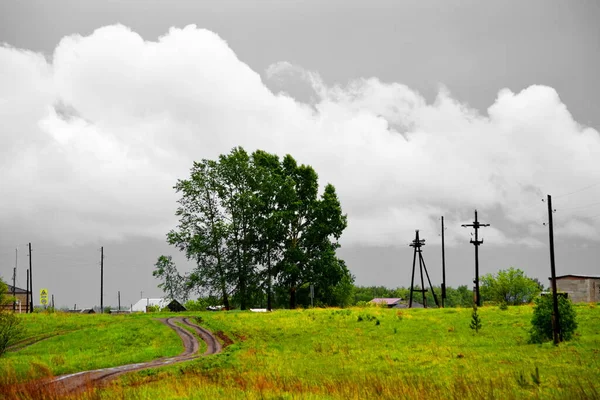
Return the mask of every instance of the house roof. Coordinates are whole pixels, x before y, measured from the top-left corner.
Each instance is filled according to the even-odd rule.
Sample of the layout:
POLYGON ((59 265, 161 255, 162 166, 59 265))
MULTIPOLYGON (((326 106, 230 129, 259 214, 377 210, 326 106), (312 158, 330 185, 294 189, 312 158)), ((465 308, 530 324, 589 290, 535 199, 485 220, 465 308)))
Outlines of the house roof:
POLYGON ((142 298, 131 307, 131 312, 140 311, 145 312, 147 306, 157 306, 161 308, 165 307, 171 301, 161 298, 142 298))
POLYGON ((394 305, 401 301, 403 299, 399 298, 375 298, 370 301, 372 303, 376 303, 381 304, 379 303, 384 303, 388 305, 394 305))
POLYGON ((136 303, 131 307, 131 312, 145 312, 147 306, 158 306, 159 309, 163 309, 176 300, 169 298, 142 298, 136 303))
MULTIPOLYGON (((585 275, 571 274, 567 274, 565 275, 561 275, 556 277, 557 281, 558 279, 567 278, 571 278, 590 279, 600 279, 600 275, 585 275)), ((550 280, 553 278, 549 277, 548 279, 550 280)))
MULTIPOLYGON (((17 287, 15 287, 15 294, 26 294, 27 292, 27 290, 17 287)), ((6 285, 8 286, 7 293, 8 293, 12 294, 13 290, 13 286, 11 285, 6 285)))

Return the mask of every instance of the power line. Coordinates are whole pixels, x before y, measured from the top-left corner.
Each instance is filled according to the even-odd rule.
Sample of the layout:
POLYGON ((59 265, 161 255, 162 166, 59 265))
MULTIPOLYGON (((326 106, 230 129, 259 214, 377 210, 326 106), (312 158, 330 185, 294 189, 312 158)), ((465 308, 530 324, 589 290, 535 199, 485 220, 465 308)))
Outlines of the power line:
POLYGON ((596 203, 586 204, 588 205, 579 206, 564 208, 560 209, 560 210, 565 211, 579 209, 585 208, 597 205, 600 205, 600 202, 594 202, 596 203))
POLYGON ((561 195, 555 196, 555 199, 568 196, 574 194, 579 193, 586 190, 600 185, 600 182, 597 182, 597 183, 583 187, 574 191, 566 193, 561 195))

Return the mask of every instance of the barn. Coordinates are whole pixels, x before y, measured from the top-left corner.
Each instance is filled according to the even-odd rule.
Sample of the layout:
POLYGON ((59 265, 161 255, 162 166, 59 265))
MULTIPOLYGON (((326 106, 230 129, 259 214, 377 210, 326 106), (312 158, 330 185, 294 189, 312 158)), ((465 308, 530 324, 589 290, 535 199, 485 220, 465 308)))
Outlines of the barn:
MULTIPOLYGON (((6 295, 7 297, 12 298, 13 294, 13 290, 14 290, 16 301, 16 312, 26 312, 27 292, 25 289, 14 287, 14 289, 12 285, 7 285, 8 287, 6 295)), ((0 309, 8 311, 13 311, 13 303, 12 301, 4 305, 0 305, 0 309)))
MULTIPOLYGON (((574 303, 585 302, 600 302, 600 275, 583 275, 569 274, 556 277, 557 290, 568 294, 569 299, 574 303)), ((550 284, 552 287, 552 278, 549 278, 550 284)))

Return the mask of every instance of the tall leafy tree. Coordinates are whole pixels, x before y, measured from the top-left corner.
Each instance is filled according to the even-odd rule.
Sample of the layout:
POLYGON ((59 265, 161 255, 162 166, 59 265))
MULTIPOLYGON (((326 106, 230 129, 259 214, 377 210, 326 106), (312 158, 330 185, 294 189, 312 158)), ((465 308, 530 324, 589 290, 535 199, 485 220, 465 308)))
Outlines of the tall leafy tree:
POLYGON ((250 291, 258 284, 256 266, 254 262, 256 249, 255 242, 257 238, 256 225, 256 208, 260 205, 257 196, 258 186, 254 164, 250 162, 250 157, 244 149, 239 147, 234 149, 227 155, 220 155, 218 169, 221 183, 218 187, 218 196, 221 201, 221 206, 225 213, 229 227, 226 241, 229 252, 227 257, 233 273, 232 279, 235 283, 237 294, 241 309, 246 309, 251 295, 250 291))
POLYGON ((216 293, 221 296, 224 306, 230 309, 229 295, 230 289, 231 267, 227 260, 228 256, 227 239, 229 231, 227 220, 220 202, 219 193, 221 185, 217 162, 209 160, 193 163, 190 179, 178 181, 174 189, 181 194, 176 214, 180 219, 178 226, 167 235, 168 242, 186 253, 187 258, 195 261, 197 266, 188 278, 188 286, 198 292, 207 291, 212 294, 216 293))
POLYGON ((255 209, 256 215, 256 262, 263 267, 261 272, 262 282, 267 294, 267 309, 271 310, 273 306, 273 282, 277 275, 278 269, 283 257, 283 243, 286 232, 284 221, 286 213, 286 206, 293 197, 293 188, 292 181, 286 178, 278 156, 257 149, 251 156, 255 167, 256 180, 257 204, 255 209))
POLYGON ((522 269, 512 268, 505 270, 500 270, 496 275, 490 274, 484 275, 481 279, 481 294, 484 299, 501 303, 505 303, 511 305, 518 305, 531 302, 533 299, 541 290, 538 284, 534 279, 527 277, 522 269))
MULTIPOLYGON (((324 192, 318 199, 318 176, 312 167, 299 164, 288 154, 282 161, 283 169, 287 177, 291 180, 293 192, 285 206, 285 214, 283 220, 286 226, 287 231, 284 243, 284 258, 281 265, 280 281, 288 287, 290 297, 289 308, 296 308, 297 303, 296 294, 297 289, 304 283, 314 283, 316 279, 314 264, 323 254, 333 248, 339 247, 338 241, 347 224, 347 218, 342 212, 340 203, 334 188, 331 184, 326 185, 324 192)), ((318 267, 323 268, 322 262, 318 267)))
POLYGON ((258 150, 251 155, 239 147, 215 161, 207 160, 194 164, 190 179, 179 180, 175 188, 182 195, 177 211, 180 221, 176 229, 167 234, 169 242, 185 251, 188 258, 197 261, 197 267, 187 278, 188 286, 197 290, 219 291, 227 308, 232 298, 243 310, 267 293, 267 308, 272 308, 274 286, 287 288, 290 298, 289 307, 296 308, 296 290, 305 284, 314 284, 321 290, 328 302, 343 298, 345 291, 351 290, 353 279, 343 262, 335 256, 339 238, 347 223, 334 187, 330 185, 325 186, 323 194, 318 196, 318 176, 311 166, 299 165, 289 154, 281 160, 275 155, 258 150))

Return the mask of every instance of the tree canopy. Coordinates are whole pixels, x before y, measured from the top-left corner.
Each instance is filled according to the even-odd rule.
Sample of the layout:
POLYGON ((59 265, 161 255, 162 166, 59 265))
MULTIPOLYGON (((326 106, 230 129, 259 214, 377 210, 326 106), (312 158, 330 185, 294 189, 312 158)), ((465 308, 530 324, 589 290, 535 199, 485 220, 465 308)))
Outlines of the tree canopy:
POLYGON ((518 305, 531 302, 536 295, 540 293, 541 289, 538 281, 526 276, 523 270, 512 267, 506 270, 500 270, 496 275, 490 274, 484 275, 481 279, 481 294, 483 299, 487 301, 492 301, 500 303, 505 303, 509 305, 518 305))
POLYGON ((189 179, 178 180, 175 189, 181 196, 176 214, 179 218, 179 225, 167 234, 168 242, 184 252, 189 260, 195 260, 196 266, 190 274, 181 277, 167 258, 160 259, 153 274, 163 281, 162 287, 167 290, 184 288, 189 291, 220 297, 225 307, 231 307, 233 302, 243 310, 266 299, 268 309, 272 307, 275 295, 286 293, 289 307, 296 308, 299 291, 304 303, 308 286, 313 285, 315 302, 329 305, 342 305, 346 302, 354 280, 344 262, 336 256, 338 241, 347 225, 347 221, 333 185, 327 183, 319 196, 318 175, 312 167, 298 164, 290 154, 282 158, 259 149, 250 155, 240 146, 215 160, 204 160, 194 163, 189 179))

